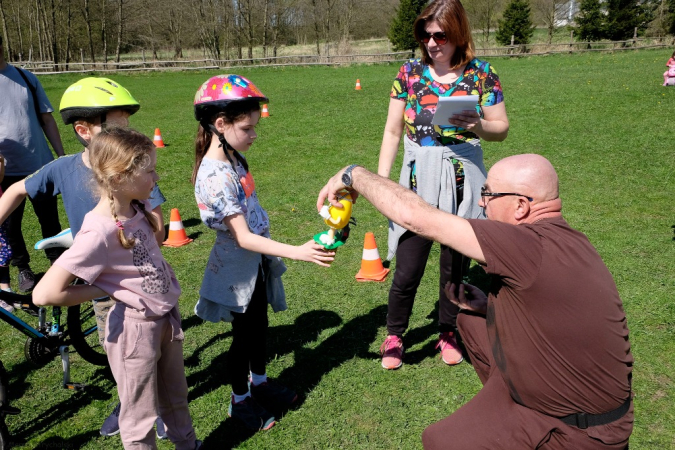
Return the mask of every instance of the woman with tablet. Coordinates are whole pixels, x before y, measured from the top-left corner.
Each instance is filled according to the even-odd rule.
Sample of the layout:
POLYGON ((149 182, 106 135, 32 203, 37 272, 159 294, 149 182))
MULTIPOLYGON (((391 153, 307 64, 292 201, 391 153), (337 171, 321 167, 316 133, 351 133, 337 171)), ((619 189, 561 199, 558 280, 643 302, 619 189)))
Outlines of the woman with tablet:
MULTIPOLYGON (((443 210, 465 218, 485 217, 478 203, 486 174, 480 140, 501 141, 507 137, 509 125, 499 78, 490 64, 475 58, 472 38, 467 15, 459 0, 434 0, 419 16, 414 25, 414 34, 420 45, 422 58, 409 61, 403 65, 394 81, 379 159, 378 174, 388 178, 404 132, 404 156, 399 183, 415 191, 429 203, 443 210), (449 108, 450 113, 443 115, 446 105, 436 113, 440 97, 478 96, 468 104, 471 109, 459 111, 449 108)), ((396 369, 402 365, 403 349, 402 336, 407 328, 415 298, 433 242, 390 222, 388 260, 396 254, 396 269, 389 295, 387 321, 388 335, 381 347, 382 365, 385 369, 396 369)), ((437 345, 446 364, 455 365, 464 360, 456 339, 456 320, 458 308, 450 302, 444 292, 444 286, 452 280, 458 286, 471 261, 446 247, 441 245, 439 299, 439 341, 437 345)))

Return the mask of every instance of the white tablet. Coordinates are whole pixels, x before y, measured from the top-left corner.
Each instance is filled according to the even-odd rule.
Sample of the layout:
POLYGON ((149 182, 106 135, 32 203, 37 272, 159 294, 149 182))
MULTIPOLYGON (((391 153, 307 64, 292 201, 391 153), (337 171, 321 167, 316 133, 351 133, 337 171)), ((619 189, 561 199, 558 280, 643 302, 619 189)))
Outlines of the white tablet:
POLYGON ((439 97, 439 99, 436 110, 431 123, 434 125, 441 125, 450 126, 448 121, 451 116, 455 114, 458 114, 465 110, 475 111, 479 97, 478 95, 467 95, 465 96, 461 96, 439 97))

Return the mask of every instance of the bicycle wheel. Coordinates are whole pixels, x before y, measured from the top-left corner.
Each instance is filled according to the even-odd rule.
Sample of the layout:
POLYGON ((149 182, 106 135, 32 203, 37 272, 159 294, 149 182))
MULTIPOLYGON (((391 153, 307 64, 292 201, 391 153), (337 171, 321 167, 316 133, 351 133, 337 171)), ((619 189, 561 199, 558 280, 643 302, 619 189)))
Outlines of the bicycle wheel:
POLYGON ((86 361, 92 364, 102 366, 108 365, 107 357, 103 348, 99 340, 98 330, 93 302, 86 302, 82 304, 68 307, 67 322, 67 331, 69 335, 75 351, 86 361))

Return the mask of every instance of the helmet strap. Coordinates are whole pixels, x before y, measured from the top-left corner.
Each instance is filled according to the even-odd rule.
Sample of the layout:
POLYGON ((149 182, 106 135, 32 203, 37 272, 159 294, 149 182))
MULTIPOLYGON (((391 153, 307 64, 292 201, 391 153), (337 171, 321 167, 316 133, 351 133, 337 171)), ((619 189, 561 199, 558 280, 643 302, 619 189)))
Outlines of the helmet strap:
MULTIPOLYGON (((230 155, 228 150, 232 150, 236 156, 237 151, 228 143, 224 135, 211 123, 207 123, 205 127, 217 136, 226 157, 234 169, 235 164, 230 155)), ((202 123, 202 127, 204 127, 205 123, 202 123)))

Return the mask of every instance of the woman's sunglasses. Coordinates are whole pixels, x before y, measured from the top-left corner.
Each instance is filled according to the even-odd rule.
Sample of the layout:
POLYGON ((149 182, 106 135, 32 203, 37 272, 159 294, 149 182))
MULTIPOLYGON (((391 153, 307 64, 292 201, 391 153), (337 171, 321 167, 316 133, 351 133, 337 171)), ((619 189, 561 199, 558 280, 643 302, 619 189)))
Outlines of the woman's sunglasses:
POLYGON ((432 37, 435 43, 439 45, 443 45, 447 43, 448 39, 445 32, 435 32, 430 34, 423 31, 420 38, 421 42, 427 45, 432 37))

